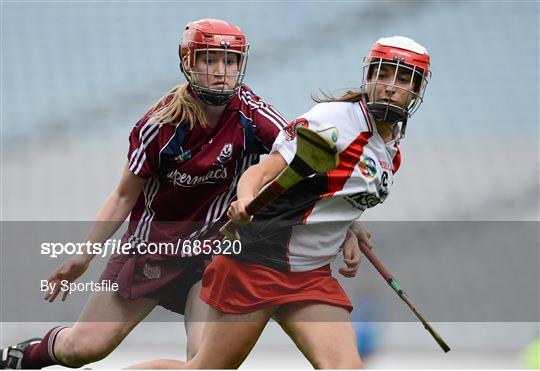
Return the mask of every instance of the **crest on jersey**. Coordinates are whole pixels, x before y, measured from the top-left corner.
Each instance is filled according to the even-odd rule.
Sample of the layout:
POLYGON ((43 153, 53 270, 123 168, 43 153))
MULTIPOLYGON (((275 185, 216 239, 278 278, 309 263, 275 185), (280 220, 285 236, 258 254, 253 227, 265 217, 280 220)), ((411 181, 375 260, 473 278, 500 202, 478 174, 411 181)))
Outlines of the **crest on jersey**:
POLYGON ((292 141, 296 136, 296 132, 298 127, 302 127, 307 128, 308 126, 308 121, 303 118, 299 118, 289 123, 283 130, 285 137, 286 141, 292 141))
POLYGON ((145 277, 149 280, 153 280, 158 279, 161 277, 161 269, 159 265, 153 266, 152 266, 147 263, 146 262, 143 268, 143 273, 145 277))
POLYGON ((371 157, 365 157, 359 164, 359 168, 363 175, 368 179, 373 179, 377 172, 377 168, 376 163, 371 157))
POLYGON ((229 143, 225 144, 220 153, 217 159, 220 163, 224 163, 229 161, 232 157, 233 148, 232 143, 229 143))

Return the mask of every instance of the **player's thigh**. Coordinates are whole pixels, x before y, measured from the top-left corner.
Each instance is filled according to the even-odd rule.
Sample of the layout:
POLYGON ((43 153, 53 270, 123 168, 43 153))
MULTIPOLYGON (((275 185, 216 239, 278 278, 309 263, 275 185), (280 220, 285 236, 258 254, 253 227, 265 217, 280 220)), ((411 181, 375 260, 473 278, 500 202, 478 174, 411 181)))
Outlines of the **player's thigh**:
POLYGON ((84 339, 92 340, 99 343, 105 343, 111 346, 115 346, 142 320, 149 314, 158 303, 157 300, 143 297, 132 300, 123 299, 117 292, 94 292, 84 308, 77 322, 70 331, 70 336, 80 341, 84 339))
POLYGON ((212 369, 235 368, 239 367, 248 355, 260 336, 270 318, 275 310, 275 307, 269 307, 246 314, 238 315, 226 314, 219 312, 212 308, 209 309, 208 319, 204 327, 200 348, 194 357, 186 364, 186 368, 207 369, 212 369))
POLYGON ((190 360, 195 355, 199 348, 202 340, 203 329, 207 320, 208 313, 210 308, 199 296, 202 285, 202 281, 198 281, 195 285, 193 285, 189 291, 187 298, 184 317, 184 324, 187 338, 186 351, 187 360, 190 360))
POLYGON ((281 306, 274 317, 302 352, 315 368, 348 368, 353 369, 363 367, 357 348, 357 338, 351 322, 349 312, 343 308, 323 303, 309 302, 297 302, 281 306))

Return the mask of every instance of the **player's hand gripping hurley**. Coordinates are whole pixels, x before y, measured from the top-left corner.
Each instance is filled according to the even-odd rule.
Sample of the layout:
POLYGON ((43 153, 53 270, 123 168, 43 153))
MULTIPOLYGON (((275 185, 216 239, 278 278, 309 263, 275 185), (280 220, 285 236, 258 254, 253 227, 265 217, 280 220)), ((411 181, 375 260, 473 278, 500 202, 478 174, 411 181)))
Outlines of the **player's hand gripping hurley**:
POLYGON ((415 307, 398 283, 378 259, 371 250, 362 244, 359 244, 360 248, 362 252, 390 286, 407 305, 413 312, 423 325, 427 331, 431 334, 440 347, 446 352, 450 351, 450 347, 446 343, 441 337, 431 326, 419 311, 415 307))
MULTIPOLYGON (((338 133, 337 129, 331 125, 314 130, 301 127, 297 128, 297 151, 295 156, 290 164, 256 197, 254 198, 246 208, 246 212, 250 215, 254 215, 261 209, 288 189, 307 177, 314 174, 331 170, 335 168, 339 161, 339 157, 335 143, 337 141, 338 133)), ((234 224, 229 220, 220 230, 222 234, 231 239, 237 239, 238 237, 234 224)))

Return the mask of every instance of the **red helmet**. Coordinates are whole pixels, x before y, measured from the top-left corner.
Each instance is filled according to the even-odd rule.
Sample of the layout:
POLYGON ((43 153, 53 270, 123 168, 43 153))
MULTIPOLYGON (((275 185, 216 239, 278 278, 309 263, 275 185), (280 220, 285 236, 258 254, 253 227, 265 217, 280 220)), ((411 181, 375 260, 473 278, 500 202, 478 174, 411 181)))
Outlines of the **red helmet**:
POLYGON ((379 39, 372 47, 368 56, 364 58, 364 71, 362 89, 366 95, 366 103, 370 111, 377 120, 391 122, 405 122, 418 108, 423 100, 425 89, 431 73, 429 69, 430 63, 430 58, 427 52, 426 48, 409 38, 401 36, 394 36, 379 39), (393 89, 407 90, 413 97, 410 103, 407 107, 400 107, 389 102, 377 102, 373 101, 374 97, 369 97, 370 87, 376 84, 391 85, 393 89), (383 64, 392 65, 395 70, 394 81, 390 84, 381 82, 378 79, 380 68, 383 64), (396 85, 397 70, 404 69, 409 71, 411 75, 408 89, 404 89, 396 85), (377 71, 376 77, 373 77, 373 71, 377 71))
POLYGON ((246 42, 245 35, 238 27, 223 20, 211 19, 203 19, 188 24, 185 29, 179 49, 180 64, 181 69, 192 89, 205 103, 213 105, 222 105, 228 102, 232 98, 242 82, 245 72, 249 46, 246 42), (214 89, 200 85, 205 74, 207 78, 210 74, 207 68, 206 73, 198 72, 194 70, 195 63, 200 54, 204 52, 204 57, 207 58, 209 52, 215 52, 217 51, 225 53, 225 59, 230 52, 238 56, 238 60, 237 68, 227 71, 227 67, 225 67, 224 77, 235 77, 235 85, 233 89, 225 89, 225 85, 220 89, 214 89))

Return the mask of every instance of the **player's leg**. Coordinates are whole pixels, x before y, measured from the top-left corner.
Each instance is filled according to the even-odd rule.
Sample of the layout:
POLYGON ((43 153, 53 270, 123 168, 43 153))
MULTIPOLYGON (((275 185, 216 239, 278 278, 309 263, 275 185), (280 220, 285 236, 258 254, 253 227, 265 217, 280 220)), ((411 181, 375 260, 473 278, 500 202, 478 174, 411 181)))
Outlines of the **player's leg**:
POLYGON ((90 298, 76 324, 71 328, 64 329, 59 332, 54 343, 54 355, 62 363, 75 367, 79 367, 85 364, 101 360, 114 350, 137 324, 147 316, 159 302, 155 299, 145 298, 139 298, 131 301, 123 298, 115 292, 96 292, 90 298))
POLYGON ((47 332, 41 341, 29 343, 20 343, 18 347, 11 347, 6 349, 16 349, 10 354, 6 351, 2 351, 2 360, 1 364, 8 363, 24 368, 40 368, 55 364, 61 364, 73 367, 78 367, 101 359, 114 350, 117 346, 134 327, 157 305, 158 301, 153 299, 141 298, 131 301, 121 298, 116 292, 94 292, 90 298, 77 322, 72 328, 61 326, 56 327, 47 332))
POLYGON ((186 332, 187 341, 186 348, 186 356, 188 361, 193 358, 199 348, 201 343, 204 326, 206 322, 209 309, 210 308, 199 296, 202 284, 202 281, 198 281, 195 285, 192 286, 187 297, 184 318, 184 324, 186 332))
POLYGON ((208 320, 205 325, 201 345, 198 351, 192 360, 187 363, 188 368, 206 369, 211 368, 238 368, 248 356, 277 307, 268 307, 246 314, 238 315, 226 314, 219 312, 213 308, 209 308, 209 313, 208 320))
POLYGON ((312 302, 297 302, 281 306, 274 317, 314 367, 318 369, 356 369, 364 367, 357 349, 357 339, 351 321, 349 313, 346 309, 340 307, 322 303, 312 302))
POLYGON ((218 369, 237 368, 241 365, 252 349, 274 311, 276 307, 269 307, 246 314, 239 315, 225 314, 209 308, 208 319, 204 327, 200 346, 194 357, 186 363, 174 360, 161 359, 128 367, 128 368, 143 369, 163 368, 172 369, 176 368, 187 369, 218 369))

